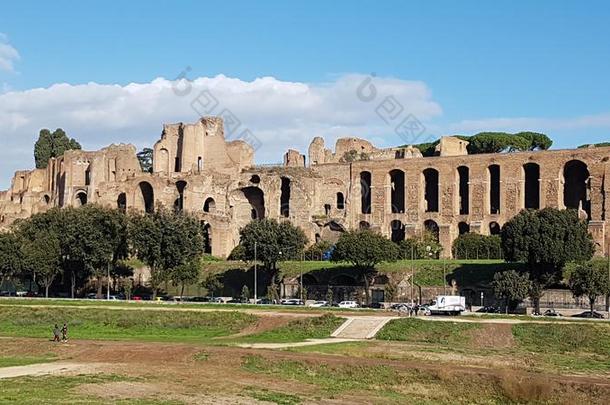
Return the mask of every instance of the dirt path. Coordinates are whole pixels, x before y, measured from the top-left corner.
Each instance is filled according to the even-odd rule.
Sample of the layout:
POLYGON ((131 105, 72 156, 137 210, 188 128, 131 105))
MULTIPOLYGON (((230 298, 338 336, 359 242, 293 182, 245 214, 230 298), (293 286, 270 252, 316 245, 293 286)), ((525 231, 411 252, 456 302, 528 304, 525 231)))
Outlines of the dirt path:
POLYGON ((35 376, 48 374, 52 374, 79 373, 77 374, 93 373, 99 371, 103 364, 101 363, 94 364, 88 363, 62 362, 57 362, 53 363, 48 363, 34 364, 23 366, 4 367, 0 369, 0 379, 27 376, 35 376))
POLYGON ((323 339, 307 339, 306 341, 298 342, 276 343, 262 343, 240 344, 236 346, 243 348, 266 349, 281 349, 295 347, 313 346, 314 345, 329 344, 349 342, 355 341, 359 341, 362 339, 340 338, 327 338, 323 339))

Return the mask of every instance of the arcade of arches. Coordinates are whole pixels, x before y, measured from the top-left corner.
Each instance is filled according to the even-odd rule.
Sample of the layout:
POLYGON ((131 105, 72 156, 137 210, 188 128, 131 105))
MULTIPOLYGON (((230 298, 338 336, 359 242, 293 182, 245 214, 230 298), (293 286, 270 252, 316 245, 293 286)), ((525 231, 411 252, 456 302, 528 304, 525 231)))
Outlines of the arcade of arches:
POLYGON ((360 138, 339 138, 333 150, 326 147, 322 138, 315 138, 310 145, 307 156, 291 149, 285 154, 283 165, 254 165, 254 149, 243 141, 225 141, 222 118, 206 116, 194 124, 167 124, 154 147, 153 173, 142 173, 133 145, 112 145, 97 151, 70 151, 60 157, 51 159, 47 168, 16 172, 9 190, 0 192, 0 228, 7 229, 15 220, 56 207, 98 204, 125 210, 152 212, 159 207, 192 213, 202 221, 206 234, 206 249, 214 255, 226 257, 239 241, 239 230, 253 219, 272 218, 281 221, 289 220, 302 229, 312 243, 318 239, 335 238, 346 229, 372 229, 397 242, 429 230, 443 247, 443 255, 450 255, 453 240, 463 233, 500 234, 503 224, 523 209, 538 209, 546 207, 575 209, 588 224, 599 254, 606 254, 610 241, 606 213, 610 206, 610 186, 604 183, 610 178, 610 147, 470 155, 455 138, 443 137, 438 147, 439 156, 422 157, 416 148, 408 147, 380 149, 360 138), (368 159, 345 160, 352 150, 368 159))

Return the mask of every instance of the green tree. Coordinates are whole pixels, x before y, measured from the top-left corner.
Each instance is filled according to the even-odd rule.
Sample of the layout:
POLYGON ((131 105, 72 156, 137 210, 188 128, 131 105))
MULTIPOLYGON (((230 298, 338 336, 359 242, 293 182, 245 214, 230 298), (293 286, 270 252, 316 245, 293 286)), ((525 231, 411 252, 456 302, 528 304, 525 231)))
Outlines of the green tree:
POLYGON ((370 304, 370 284, 377 273, 376 267, 379 263, 384 262, 396 261, 399 255, 398 249, 397 245, 382 235, 370 230, 358 230, 342 233, 332 253, 331 260, 335 262, 350 262, 356 269, 360 278, 364 284, 366 304, 370 304))
POLYGON ((432 232, 426 230, 414 237, 404 239, 398 243, 399 251, 401 259, 437 259, 442 251, 442 247, 432 232))
POLYGON ((607 268, 604 263, 596 262, 588 262, 577 265, 572 271, 569 278, 569 286, 572 292, 575 297, 588 297, 590 307, 590 311, 593 312, 595 302, 598 297, 610 294, 610 282, 607 268))
POLYGON ((199 257, 197 257, 175 267, 171 272, 171 279, 174 285, 178 285, 181 287, 180 294, 181 298, 184 294, 185 284, 193 284, 198 281, 201 269, 201 261, 199 257))
POLYGON ((323 254, 327 252, 331 249, 333 245, 331 242, 325 240, 321 240, 308 247, 305 251, 304 255, 306 260, 322 260, 323 254))
POLYGON ((530 294, 532 283, 527 273, 519 273, 514 270, 509 270, 507 271, 495 273, 492 283, 495 295, 506 300, 506 312, 508 313, 509 308, 514 309, 518 303, 524 299, 530 294))
POLYGON ((176 212, 164 209, 159 209, 152 213, 132 213, 129 222, 129 238, 133 254, 149 266, 151 273, 151 286, 153 290, 153 298, 157 295, 161 282, 170 280, 172 271, 176 268, 200 257, 204 252, 204 240, 199 222, 196 217, 182 212, 176 212))
POLYGON ((25 239, 21 247, 23 259, 23 267, 33 275, 33 278, 41 282, 45 292, 45 297, 48 298, 49 294, 49 288, 57 276, 61 271, 61 254, 59 241, 55 235, 41 231, 37 233, 31 238, 25 239))
POLYGON ((269 272, 270 284, 274 286, 278 283, 277 277, 278 273, 277 262, 281 260, 297 259, 301 257, 304 248, 307 243, 307 238, 303 231, 299 228, 286 221, 280 223, 273 219, 253 220, 240 231, 240 244, 244 248, 246 260, 254 260, 255 256, 255 242, 256 244, 256 258, 264 264, 265 269, 269 272))
POLYGON ((474 258, 498 259, 502 258, 501 239, 499 235, 483 235, 475 233, 468 233, 457 236, 459 237, 454 240, 452 247, 455 259, 476 259, 474 258))
POLYGON ((36 168, 46 168, 50 158, 55 157, 62 156, 65 151, 68 150, 81 149, 81 145, 73 138, 69 138, 60 127, 51 133, 49 129, 44 129, 40 130, 39 137, 34 147, 34 155, 36 168))
POLYGON ((17 276, 21 272, 22 268, 21 242, 18 237, 18 236, 11 232, 2 232, 0 235, 0 285, 3 285, 6 280, 10 280, 17 276))
POLYGON ((200 285, 208 291, 206 292, 213 297, 221 294, 224 286, 221 279, 221 275, 218 274, 204 273, 204 275, 200 285))
POLYGON ((137 157, 139 161, 141 168, 143 172, 148 172, 152 173, 153 167, 153 149, 149 148, 144 148, 139 152, 137 153, 137 157))
POLYGON ((594 245, 585 221, 579 219, 576 210, 559 210, 552 208, 546 208, 538 211, 523 210, 505 224, 502 230, 502 247, 505 259, 511 262, 521 262, 526 264, 532 283, 530 296, 534 302, 536 311, 539 312, 539 302, 544 289, 561 278, 561 271, 565 264, 571 261, 578 262, 587 261, 592 257, 594 250, 594 245))

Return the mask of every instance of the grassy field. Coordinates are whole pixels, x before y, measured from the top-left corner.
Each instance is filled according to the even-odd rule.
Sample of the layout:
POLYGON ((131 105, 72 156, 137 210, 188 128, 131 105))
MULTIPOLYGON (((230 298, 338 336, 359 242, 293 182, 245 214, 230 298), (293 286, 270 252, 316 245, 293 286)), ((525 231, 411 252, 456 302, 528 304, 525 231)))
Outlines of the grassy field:
POLYGON ((25 357, 17 356, 4 356, 0 357, 0 368, 4 367, 23 366, 33 364, 45 363, 54 361, 56 359, 54 355, 50 354, 49 356, 23 356, 25 357))
POLYGON ((303 341, 307 339, 326 338, 330 336, 346 319, 331 314, 326 314, 320 317, 301 319, 289 322, 288 324, 267 331, 238 338, 233 342, 244 343, 275 343, 296 342, 303 341))
POLYGON ((462 344, 469 339, 466 332, 479 328, 479 324, 473 323, 443 322, 437 322, 415 319, 402 318, 390 321, 375 337, 380 340, 406 341, 417 342, 441 345, 453 345, 462 344))
POLYGON ((115 339, 165 341, 202 341, 211 338, 233 334, 255 323, 256 319, 254 315, 236 311, 208 312, 188 312, 145 310, 129 310, 123 311, 108 309, 88 309, 65 307, 51 307, 1 306, 0 311, 0 335, 7 336, 50 338, 53 324, 62 325, 65 321, 69 326, 69 337, 79 339, 115 339))

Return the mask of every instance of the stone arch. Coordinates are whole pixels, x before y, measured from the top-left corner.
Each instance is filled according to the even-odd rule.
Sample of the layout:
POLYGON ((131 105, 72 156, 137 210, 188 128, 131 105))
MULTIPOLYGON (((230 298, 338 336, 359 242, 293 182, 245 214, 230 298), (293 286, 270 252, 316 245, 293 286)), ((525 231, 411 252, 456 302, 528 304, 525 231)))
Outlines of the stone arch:
POLYGON ((117 198, 117 208, 122 211, 125 212, 127 208, 127 200, 126 193, 120 193, 117 198))
POLYGON ((458 229, 459 235, 461 235, 466 234, 470 232, 470 226, 468 223, 464 222, 459 222, 458 225, 458 229))
POLYGON ((389 172, 390 184, 390 189, 391 213, 405 213, 405 172, 399 169, 394 169, 389 172))
POLYGON ((589 180, 590 174, 587 165, 583 162, 579 160, 571 160, 564 164, 563 173, 563 203, 566 208, 579 209, 584 210, 587 214, 588 219, 591 219, 590 188, 589 180))
POLYGON ((372 203, 371 192, 372 176, 370 172, 366 171, 362 171, 360 174, 361 201, 361 214, 371 214, 371 207, 372 203))
POLYGON ((540 166, 536 163, 531 162, 524 165, 523 164, 524 185, 524 207, 527 209, 540 209, 540 166))
POLYGON ((78 191, 75 196, 75 201, 74 199, 75 205, 76 207, 82 206, 87 204, 87 193, 84 191, 78 191))
POLYGON ((342 273, 330 277, 329 284, 332 285, 357 286, 360 284, 358 280, 354 277, 350 275, 342 273))
POLYGON ((251 219, 264 219, 265 217, 264 192, 257 187, 253 187, 249 186, 249 187, 242 188, 242 192, 243 192, 251 207, 251 219))
POLYGON ((50 202, 50 196, 48 194, 44 194, 46 195, 43 195, 42 202, 46 204, 47 206, 50 202))
POLYGON ((314 275, 307 273, 302 275, 302 281, 303 285, 316 285, 320 284, 316 277, 314 275))
POLYGON ((439 241, 439 236, 440 232, 438 224, 433 220, 429 219, 424 222, 424 229, 432 234, 437 242, 439 241))
POLYGON ((488 166, 489 186, 489 200, 490 214, 500 214, 500 197, 501 199, 500 178, 501 174, 500 170, 500 166, 496 164, 491 164, 493 165, 488 166))
POLYGON ((291 180, 287 177, 281 177, 281 181, 280 204, 280 216, 287 218, 290 216, 290 207, 291 185, 291 180))
POLYGON ((458 184, 458 206, 460 215, 469 215, 469 168, 466 166, 460 166, 457 168, 458 184))
POLYGON ((394 220, 390 222, 391 239, 392 241, 397 243, 405 239, 405 227, 400 220, 394 220))
POLYGON ((489 234, 492 235, 500 235, 501 233, 501 228, 498 222, 493 221, 489 223, 489 234))
POLYGON ((254 174, 254 175, 251 176, 249 181, 254 184, 259 184, 261 180, 259 175, 254 174))
POLYGON ((344 226, 335 221, 330 221, 322 227, 320 234, 321 234, 321 239, 335 243, 337 242, 340 236, 345 230, 344 226))
POLYGON ((345 203, 344 196, 342 192, 337 192, 336 195, 336 205, 337 209, 341 210, 345 208, 345 203))
POLYGON ((432 168, 428 168, 423 171, 424 183, 424 192, 425 212, 439 212, 439 173, 436 169, 432 168))
POLYGON ((205 200, 203 208, 203 211, 207 213, 212 213, 216 211, 216 207, 215 200, 211 197, 210 197, 205 200))
POLYGON ((180 180, 176 182, 176 189, 178 193, 178 197, 175 201, 174 203, 174 207, 177 212, 180 212, 184 210, 185 192, 185 190, 188 184, 185 180, 180 180))
POLYGON ((359 229, 362 230, 367 230, 371 228, 371 226, 369 222, 365 221, 360 221, 359 224, 359 229))
POLYGON ((148 213, 154 212, 154 192, 153 188, 149 182, 145 181, 141 181, 138 186, 139 191, 137 201, 137 207, 143 210, 148 213))

